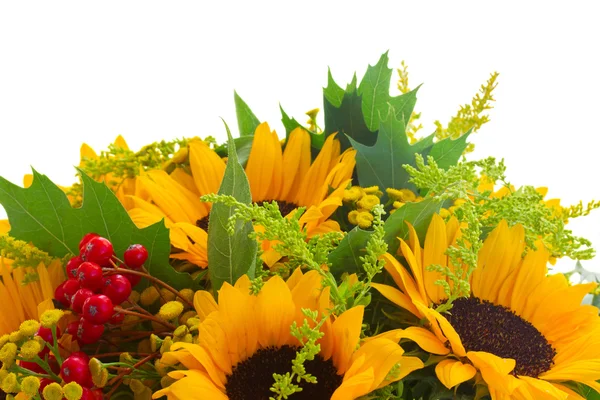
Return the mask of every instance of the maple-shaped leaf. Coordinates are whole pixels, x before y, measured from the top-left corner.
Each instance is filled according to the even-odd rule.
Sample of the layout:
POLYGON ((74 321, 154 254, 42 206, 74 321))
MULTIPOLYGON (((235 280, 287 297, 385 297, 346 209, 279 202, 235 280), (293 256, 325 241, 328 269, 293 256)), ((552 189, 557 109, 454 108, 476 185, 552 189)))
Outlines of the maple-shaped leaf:
POLYGON ((94 232, 110 240, 113 245, 116 256, 123 260, 123 252, 132 244, 143 244, 150 253, 145 265, 151 275, 162 280, 177 289, 189 287, 194 288, 198 287, 198 281, 194 281, 189 274, 176 272, 169 263, 170 245, 169 232, 162 221, 142 229, 137 228, 122 205, 111 190, 103 183, 96 182, 80 170, 83 187, 83 202, 81 208, 73 208, 64 192, 46 176, 33 170, 33 181, 30 187, 22 188, 0 177, 0 203, 5 208, 11 227, 10 235, 17 239, 32 243, 37 247, 55 257, 79 254, 78 246, 81 239, 86 233, 94 232))
POLYGON ((408 188, 416 192, 416 187, 409 180, 410 176, 403 166, 405 164, 415 165, 415 153, 421 153, 425 158, 433 146, 433 136, 429 136, 413 145, 410 144, 406 132, 406 121, 397 119, 394 107, 388 103, 387 117, 380 122, 377 139, 373 146, 367 146, 350 137, 348 138, 353 146, 357 151, 356 156, 356 166, 359 184, 363 187, 377 186, 382 190, 389 188, 408 188))

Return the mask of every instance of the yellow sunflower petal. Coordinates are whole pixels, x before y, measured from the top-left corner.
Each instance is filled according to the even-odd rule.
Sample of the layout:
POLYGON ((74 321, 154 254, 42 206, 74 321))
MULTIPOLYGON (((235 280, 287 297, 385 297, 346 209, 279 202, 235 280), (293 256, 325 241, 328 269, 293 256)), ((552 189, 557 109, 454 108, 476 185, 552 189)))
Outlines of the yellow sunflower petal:
POLYGON ((549 382, 542 380, 526 376, 519 376, 519 380, 520 380, 526 383, 526 385, 521 385, 516 391, 527 391, 531 394, 534 399, 538 400, 565 400, 569 397, 568 393, 564 392, 553 385, 549 382))
POLYGON ((364 311, 364 306, 356 306, 342 313, 335 321, 332 326, 332 333, 334 337, 334 343, 333 362, 337 369, 340 375, 346 372, 349 367, 350 360, 359 342, 362 322, 364 311))
POLYGON ((284 151, 283 156, 284 179, 281 192, 279 196, 281 199, 293 203, 295 200, 296 195, 307 172, 310 167, 311 159, 310 136, 306 130, 299 127, 291 132, 284 151))
POLYGON ((418 327, 410 327, 401 331, 401 337, 407 339, 414 341, 420 347, 424 350, 430 353, 440 355, 447 355, 450 351, 432 332, 426 329, 418 327))
POLYGON ((450 389, 473 378, 476 374, 476 370, 472 365, 463 363, 457 360, 447 359, 440 361, 436 366, 435 371, 438 378, 448 389, 450 389))
POLYGON ((163 396, 167 396, 168 400, 192 400, 197 399, 228 400, 228 396, 218 389, 210 378, 203 373, 197 370, 190 370, 188 371, 176 371, 175 376, 179 376, 184 375, 185 377, 175 382, 167 388, 158 391, 153 394, 152 398, 157 399, 163 396))
POLYGON ((252 146, 245 171, 248 177, 252 194, 252 201, 257 202, 276 199, 280 190, 282 182, 282 167, 283 158, 279 141, 273 136, 267 123, 261 123, 256 129, 252 146))
POLYGON ((332 395, 330 400, 352 400, 356 399, 369 391, 369 389, 372 385, 374 377, 374 372, 372 368, 370 368, 343 381, 342 383, 335 391, 332 395))
POLYGON ((226 381, 226 377, 222 370, 219 369, 213 362, 210 356, 203 347, 195 344, 179 342, 172 345, 172 350, 175 351, 182 348, 195 358, 205 369, 214 384, 219 387, 224 389, 226 381))
POLYGON ((466 355, 476 368, 481 372, 483 379, 489 387, 502 393, 510 395, 522 382, 513 377, 510 373, 514 368, 516 364, 515 360, 511 359, 504 359, 495 355, 485 352, 470 352, 466 355))
POLYGON ((423 254, 423 273, 425 289, 430 300, 436 304, 440 304, 446 297, 443 287, 435 282, 439 280, 447 280, 441 272, 434 271, 430 271, 426 268, 431 265, 437 265, 446 266, 447 262, 447 256, 445 255, 447 248, 447 242, 445 224, 443 220, 438 214, 434 214, 429 225, 424 245, 423 254))
POLYGON ((220 313, 226 317, 231 327, 231 332, 227 332, 228 338, 233 335, 237 335, 237 348, 239 360, 242 361, 253 355, 258 347, 258 328, 256 325, 254 308, 249 300, 250 295, 249 292, 244 293, 236 288, 225 282, 219 291, 219 299, 218 303, 220 313))
POLYGON ((276 276, 267 281, 261 290, 257 297, 255 308, 256 308, 256 323, 258 326, 258 339, 262 347, 274 346, 279 347, 289 342, 291 324, 295 316, 296 308, 293 302, 291 292, 283 280, 280 277, 276 276))
POLYGON ((546 380, 565 381, 569 380, 580 381, 595 381, 600 379, 600 359, 595 359, 591 360, 582 360, 564 364, 556 365, 549 370, 541 374, 539 377, 546 380))
POLYGON ((189 152, 190 166, 194 182, 198 192, 202 195, 218 192, 225 169, 225 163, 207 144, 202 141, 192 141, 189 145, 189 152))
POLYGON ((412 302, 411 298, 395 288, 387 285, 382 284, 372 283, 371 286, 372 287, 389 300, 400 307, 405 309, 412 313, 413 315, 420 316, 419 312, 412 302))
POLYGON ((204 291, 197 291, 194 296, 193 303, 196 311, 201 322, 211 313, 218 310, 218 305, 211 293, 204 291))

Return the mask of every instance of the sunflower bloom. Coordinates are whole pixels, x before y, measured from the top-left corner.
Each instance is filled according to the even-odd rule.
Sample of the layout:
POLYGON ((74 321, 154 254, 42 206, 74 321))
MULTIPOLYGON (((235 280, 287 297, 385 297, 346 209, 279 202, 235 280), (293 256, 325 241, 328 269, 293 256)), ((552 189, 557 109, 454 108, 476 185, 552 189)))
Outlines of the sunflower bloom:
POLYGON ((12 267, 12 261, 0 256, 0 305, 0 335, 7 334, 19 329, 20 324, 24 321, 31 319, 38 320, 40 315, 47 309, 53 308, 52 301, 56 287, 66 280, 63 267, 59 260, 54 260, 46 267, 42 262, 36 267, 12 267), (22 285, 27 273, 37 273, 39 277, 38 281, 22 285))
MULTIPOLYGON (((269 389, 274 382, 273 373, 284 374, 290 370, 300 343, 289 331, 293 321, 302 326, 305 317, 300 309, 307 308, 319 312, 319 318, 323 318, 330 306, 329 288, 322 289, 322 279, 316 270, 303 274, 298 268, 286 282, 276 276, 267 281, 258 295, 254 296, 249 293, 250 281, 245 275, 233 286, 225 283, 218 293, 218 304, 208 292, 198 291, 193 302, 201 320, 197 344, 177 343, 171 347, 171 351, 163 355, 162 362, 168 365, 182 364, 187 369, 170 372, 169 376, 177 381, 155 393, 153 398, 164 396, 170 399, 267 399, 273 394, 269 389)), ((403 356, 403 349, 388 334, 366 340, 359 346, 364 307, 353 307, 335 319, 328 316, 320 328, 324 335, 318 342, 320 351, 313 361, 306 362, 307 372, 317 377, 317 384, 301 383, 303 391, 293 395, 294 398, 319 400, 323 399, 344 400, 355 399, 405 376, 412 371, 424 367, 419 358, 403 356), (395 366, 393 377, 387 376, 395 366)))
MULTIPOLYGON (((328 137, 318 155, 311 165, 311 156, 310 135, 305 130, 298 128, 292 131, 284 150, 276 133, 270 130, 268 123, 262 123, 256 129, 253 143, 245 171, 248 177, 252 194, 252 200, 257 203, 277 201, 282 215, 286 216, 299 207, 306 207, 306 211, 299 220, 309 237, 327 232, 340 230, 339 224, 329 218, 342 203, 345 190, 349 185, 355 165, 355 150, 349 149, 341 153, 339 141, 332 134, 328 137)), ((272 249, 272 243, 266 242, 263 245, 263 260, 270 268, 280 259, 280 255, 272 249)))
POLYGON ((177 167, 171 174, 161 170, 154 170, 146 172, 137 178, 136 191, 134 195, 125 196, 124 204, 134 222, 138 227, 145 227, 164 219, 166 225, 170 230, 170 236, 171 244, 179 250, 171 254, 171 258, 185 260, 202 267, 208 266, 207 245, 208 217, 210 210, 210 204, 200 201, 201 196, 217 192, 224 174, 226 164, 205 142, 198 140, 189 142, 189 158, 192 175, 177 167))
POLYGON ((415 342, 424 350, 430 353, 447 357, 437 364, 435 371, 441 382, 450 389, 479 375, 486 384, 493 399, 577 399, 582 398, 561 383, 567 381, 579 382, 598 389, 596 382, 600 377, 600 320, 596 307, 581 305, 582 297, 596 286, 592 283, 572 286, 562 274, 547 276, 548 253, 540 242, 536 251, 530 251, 522 258, 525 247, 523 226, 517 225, 510 229, 504 220, 486 239, 478 257, 478 265, 471 277, 471 297, 455 300, 449 313, 438 313, 435 308, 447 300, 442 288, 434 282, 444 278, 437 272, 426 270, 430 264, 448 266, 447 248, 454 244, 460 232, 457 220, 452 218, 446 225, 440 216, 435 215, 427 232, 424 248, 421 248, 415 231, 411 225, 409 243, 402 241, 400 250, 410 269, 410 273, 390 254, 385 255, 386 267, 398 288, 385 285, 373 285, 383 296, 426 322, 426 328, 416 326, 405 329, 402 336, 415 342))

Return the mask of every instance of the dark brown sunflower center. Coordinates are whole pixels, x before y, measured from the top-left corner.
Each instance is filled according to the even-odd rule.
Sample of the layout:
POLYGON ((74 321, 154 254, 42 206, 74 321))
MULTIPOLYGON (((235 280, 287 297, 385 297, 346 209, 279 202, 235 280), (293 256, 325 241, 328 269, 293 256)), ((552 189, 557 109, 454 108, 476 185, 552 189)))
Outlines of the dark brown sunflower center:
MULTIPOLYGON (((292 361, 296 356, 296 347, 284 346, 280 348, 272 348, 260 349, 251 357, 234 367, 232 374, 227 377, 227 382, 225 387, 227 396, 232 400, 267 400, 275 394, 270 389, 274 382, 273 373, 284 374, 291 371, 292 361)), ((303 382, 298 384, 303 390, 292 395, 291 400, 329 400, 332 394, 342 384, 342 376, 338 375, 331 359, 326 361, 317 355, 314 360, 305 362, 306 371, 317 378, 316 384, 303 382)))
POLYGON ((207 216, 203 218, 196 221, 196 226, 208 232, 209 217, 207 216))
MULTIPOLYGON (((284 216, 288 215, 290 212, 299 207, 299 206, 293 203, 288 202, 279 200, 275 200, 278 204, 281 215, 284 216)), ((274 200, 266 200, 262 202, 264 203, 270 203, 274 200)))
POLYGON ((511 358, 516 360, 516 366, 512 374, 536 377, 551 368, 556 351, 548 342, 544 336, 530 323, 517 315, 510 309, 473 297, 456 299, 451 310, 445 316, 459 335, 464 346, 467 351, 484 351, 503 358, 511 358))

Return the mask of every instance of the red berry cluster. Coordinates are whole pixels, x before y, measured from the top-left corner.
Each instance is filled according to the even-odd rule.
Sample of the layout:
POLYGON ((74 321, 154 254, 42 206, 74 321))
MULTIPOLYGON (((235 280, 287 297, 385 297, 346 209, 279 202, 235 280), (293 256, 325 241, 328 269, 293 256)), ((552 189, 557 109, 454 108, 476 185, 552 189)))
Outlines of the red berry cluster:
MULTIPOLYGON (((80 315, 80 320, 70 323, 65 331, 75 337, 81 346, 96 343, 104 332, 104 325, 108 323, 116 325, 123 321, 124 315, 114 312, 114 307, 120 305, 128 299, 134 286, 138 283, 141 277, 133 274, 122 273, 114 273, 115 267, 119 260, 115 257, 112 244, 109 240, 94 233, 89 233, 84 236, 79 244, 80 254, 70 259, 66 266, 68 279, 56 288, 55 297, 65 308, 69 308, 76 314, 80 315)), ((136 270, 141 269, 149 254, 143 245, 133 244, 124 253, 125 265, 121 265, 118 269, 129 270, 136 270)))

